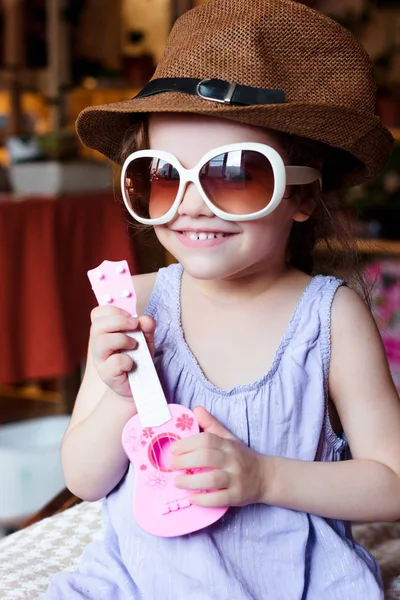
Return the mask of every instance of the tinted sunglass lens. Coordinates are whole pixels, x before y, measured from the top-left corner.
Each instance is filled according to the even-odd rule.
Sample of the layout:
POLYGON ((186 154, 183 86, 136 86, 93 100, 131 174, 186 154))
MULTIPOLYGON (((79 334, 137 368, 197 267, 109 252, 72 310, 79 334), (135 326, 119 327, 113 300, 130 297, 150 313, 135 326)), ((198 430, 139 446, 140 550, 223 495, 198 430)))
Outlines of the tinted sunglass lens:
POLYGON ((179 174, 174 166, 160 158, 156 157, 141 157, 133 160, 128 164, 125 175, 125 190, 126 196, 135 214, 142 218, 151 219, 159 218, 164 216, 172 206, 176 198, 179 187, 179 174))
POLYGON ((274 189, 274 175, 271 163, 268 158, 259 152, 250 150, 238 150, 224 153, 214 157, 203 166, 200 173, 200 182, 207 196, 216 207, 230 214, 245 215, 257 212, 265 208, 271 200, 274 189))

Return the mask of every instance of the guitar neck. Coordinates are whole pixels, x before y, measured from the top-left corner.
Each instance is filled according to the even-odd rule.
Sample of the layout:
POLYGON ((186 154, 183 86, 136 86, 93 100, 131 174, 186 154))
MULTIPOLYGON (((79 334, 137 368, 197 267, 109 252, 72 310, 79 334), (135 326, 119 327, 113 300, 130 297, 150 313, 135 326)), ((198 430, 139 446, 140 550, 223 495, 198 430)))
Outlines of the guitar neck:
POLYGON ((166 399, 155 368, 153 360, 145 339, 143 332, 138 330, 134 332, 128 332, 128 335, 136 340, 138 344, 135 350, 127 352, 134 361, 136 366, 129 372, 128 377, 130 386, 142 426, 143 427, 157 427, 170 420, 171 416, 166 399))

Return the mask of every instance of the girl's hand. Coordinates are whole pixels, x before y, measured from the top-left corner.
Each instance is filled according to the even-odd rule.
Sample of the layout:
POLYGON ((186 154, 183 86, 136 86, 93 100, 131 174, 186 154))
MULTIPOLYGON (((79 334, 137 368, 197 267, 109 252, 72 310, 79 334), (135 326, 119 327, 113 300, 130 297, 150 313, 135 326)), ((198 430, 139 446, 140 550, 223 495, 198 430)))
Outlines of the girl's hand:
POLYGON ((139 327, 143 331, 150 350, 153 356, 154 350, 154 340, 155 320, 146 316, 138 318, 130 317, 129 313, 114 306, 98 306, 91 313, 90 347, 92 352, 94 364, 103 382, 116 393, 127 398, 132 396, 128 380, 128 373, 134 366, 134 360, 122 351, 136 349, 137 341, 128 336, 126 332, 135 330, 139 327))
POLYGON ((228 431, 209 413, 203 407, 196 407, 194 411, 203 432, 199 434, 177 441, 169 447, 173 456, 170 466, 178 470, 193 470, 201 468, 211 468, 211 471, 177 476, 174 484, 179 488, 191 490, 214 490, 207 493, 196 493, 189 497, 191 503, 196 505, 210 507, 233 506, 243 506, 254 503, 262 502, 265 477, 265 457, 250 449, 228 431))

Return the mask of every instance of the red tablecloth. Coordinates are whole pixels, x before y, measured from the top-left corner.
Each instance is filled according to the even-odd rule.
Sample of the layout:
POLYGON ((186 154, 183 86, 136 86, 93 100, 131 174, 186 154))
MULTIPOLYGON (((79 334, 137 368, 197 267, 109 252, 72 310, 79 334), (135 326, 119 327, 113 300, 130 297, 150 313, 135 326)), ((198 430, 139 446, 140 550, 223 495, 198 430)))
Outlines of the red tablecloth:
POLYGON ((0 383, 9 383, 32 379, 43 379, 66 375, 76 368, 86 355, 91 310, 96 303, 86 275, 87 270, 95 267, 105 259, 112 260, 127 259, 133 273, 137 272, 136 264, 128 234, 128 220, 121 204, 116 201, 111 194, 61 197, 50 199, 29 199, 19 202, 0 197, 0 383))

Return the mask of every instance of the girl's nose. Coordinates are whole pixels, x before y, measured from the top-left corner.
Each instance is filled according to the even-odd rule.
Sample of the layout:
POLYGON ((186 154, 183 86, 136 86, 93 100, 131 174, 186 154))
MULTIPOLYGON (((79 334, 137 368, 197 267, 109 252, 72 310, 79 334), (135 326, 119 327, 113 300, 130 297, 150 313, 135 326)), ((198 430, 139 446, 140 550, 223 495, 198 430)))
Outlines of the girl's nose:
POLYGON ((194 183, 190 182, 185 189, 183 197, 180 204, 178 208, 178 213, 180 216, 185 215, 195 218, 200 216, 213 217, 214 215, 210 209, 205 203, 196 187, 194 183))

